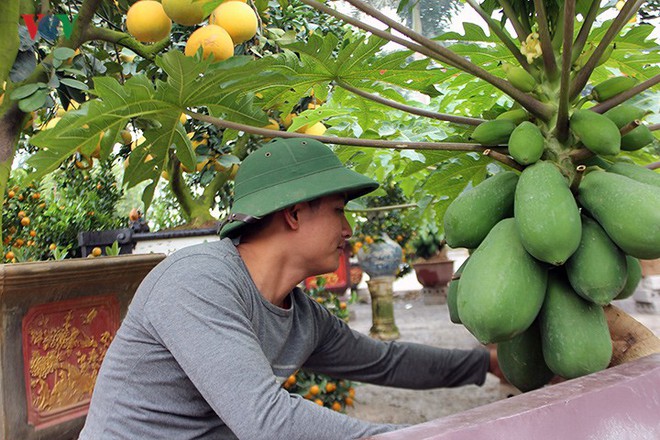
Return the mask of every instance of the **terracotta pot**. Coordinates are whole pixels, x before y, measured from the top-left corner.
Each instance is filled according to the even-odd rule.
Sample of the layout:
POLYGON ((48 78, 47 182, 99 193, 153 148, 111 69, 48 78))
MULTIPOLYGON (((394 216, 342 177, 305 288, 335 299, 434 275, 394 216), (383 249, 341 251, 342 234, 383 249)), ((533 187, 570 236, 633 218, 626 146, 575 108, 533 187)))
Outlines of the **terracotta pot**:
POLYGON ((436 261, 426 260, 422 260, 412 264, 418 280, 422 286, 429 288, 441 288, 446 286, 452 278, 453 272, 453 260, 436 261))

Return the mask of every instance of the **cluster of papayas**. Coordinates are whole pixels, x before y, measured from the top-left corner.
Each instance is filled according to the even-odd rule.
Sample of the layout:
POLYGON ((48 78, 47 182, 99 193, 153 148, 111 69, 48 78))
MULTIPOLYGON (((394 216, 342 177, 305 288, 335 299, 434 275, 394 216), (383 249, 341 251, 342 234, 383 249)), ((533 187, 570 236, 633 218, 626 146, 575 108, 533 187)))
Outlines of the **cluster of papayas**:
MULTIPOLYGON (((641 279, 640 259, 660 258, 660 174, 631 163, 617 162, 608 169, 590 169, 573 191, 558 165, 548 160, 536 160, 519 174, 513 171, 500 172, 461 194, 448 206, 444 220, 445 239, 450 246, 474 250, 448 286, 448 302, 451 322, 462 323, 481 343, 497 343, 501 369, 512 384, 525 391, 543 386, 555 375, 571 379, 608 367, 612 353, 609 331, 602 306, 631 295, 641 279)), ((513 130, 528 129, 521 124, 513 130)))

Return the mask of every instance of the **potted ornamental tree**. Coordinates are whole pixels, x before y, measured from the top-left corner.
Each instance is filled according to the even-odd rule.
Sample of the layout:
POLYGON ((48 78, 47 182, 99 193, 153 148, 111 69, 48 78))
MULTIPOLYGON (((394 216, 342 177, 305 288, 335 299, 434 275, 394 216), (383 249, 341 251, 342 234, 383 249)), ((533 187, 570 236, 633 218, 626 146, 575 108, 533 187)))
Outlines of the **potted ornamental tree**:
POLYGON ((435 225, 426 225, 417 234, 410 243, 412 249, 416 258, 412 263, 417 279, 423 287, 422 291, 425 304, 442 304, 446 302, 446 292, 448 284, 451 281, 453 272, 453 261, 448 258, 446 244, 443 236, 435 225))

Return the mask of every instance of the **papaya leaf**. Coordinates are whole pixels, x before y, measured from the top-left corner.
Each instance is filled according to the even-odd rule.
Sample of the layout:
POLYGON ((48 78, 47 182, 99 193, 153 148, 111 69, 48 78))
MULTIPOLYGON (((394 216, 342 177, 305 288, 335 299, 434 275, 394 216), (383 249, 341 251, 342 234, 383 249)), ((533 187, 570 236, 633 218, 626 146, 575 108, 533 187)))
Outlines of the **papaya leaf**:
POLYGON ((438 167, 436 171, 430 175, 423 188, 426 193, 435 194, 435 199, 434 210, 436 218, 443 218, 446 210, 450 203, 462 192, 467 188, 475 186, 485 179, 487 172, 487 167, 493 160, 477 153, 463 153, 451 159, 438 167))
POLYGON ((144 189, 142 195, 142 200, 144 207, 145 212, 148 210, 153 199, 154 195, 158 182, 158 178, 156 178, 148 185, 144 189))
POLYGON ((77 151, 93 151, 103 133, 109 130, 119 131, 124 128, 129 119, 136 118, 166 120, 168 115, 175 115, 178 120, 180 110, 168 102, 156 99, 154 86, 146 75, 138 75, 132 77, 122 85, 112 77, 95 77, 93 94, 99 98, 88 101, 76 112, 67 112, 60 122, 54 128, 41 132, 31 138, 31 143, 41 149, 27 161, 37 169, 30 177, 37 179, 54 170, 63 161, 77 151))
POLYGON ((291 132, 296 131, 304 126, 310 126, 329 117, 335 117, 341 115, 346 115, 351 112, 348 110, 336 109, 320 107, 315 109, 305 111, 293 119, 292 123, 289 127, 287 131, 291 132))

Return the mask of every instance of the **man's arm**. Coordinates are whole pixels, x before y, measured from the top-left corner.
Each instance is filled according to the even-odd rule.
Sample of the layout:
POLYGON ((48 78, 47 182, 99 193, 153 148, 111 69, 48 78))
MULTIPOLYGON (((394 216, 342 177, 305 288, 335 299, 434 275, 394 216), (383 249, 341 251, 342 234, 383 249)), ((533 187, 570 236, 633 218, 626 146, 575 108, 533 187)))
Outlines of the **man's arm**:
POLYGON ((453 349, 446 349, 408 342, 385 342, 374 339, 351 329, 341 320, 317 310, 320 315, 319 319, 322 335, 321 342, 304 367, 322 373, 338 377, 381 385, 415 389, 426 389, 440 387, 454 387, 471 384, 481 385, 485 380, 486 373, 497 367, 496 357, 486 349, 463 350, 453 349))

